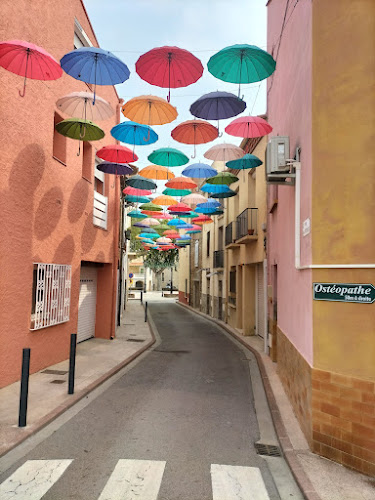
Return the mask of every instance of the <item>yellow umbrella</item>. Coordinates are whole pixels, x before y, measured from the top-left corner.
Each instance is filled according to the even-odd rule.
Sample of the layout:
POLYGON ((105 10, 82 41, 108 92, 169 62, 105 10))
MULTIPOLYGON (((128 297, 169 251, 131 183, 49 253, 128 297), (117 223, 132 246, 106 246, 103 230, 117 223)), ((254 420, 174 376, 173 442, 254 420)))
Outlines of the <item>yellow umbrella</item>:
POLYGON ((172 179, 176 176, 175 175, 171 170, 164 166, 154 165, 150 165, 148 166, 143 168, 138 174, 146 178, 158 180, 168 180, 172 179))
POLYGON ((123 105, 122 110, 124 116, 137 123, 149 125, 160 125, 174 121, 178 115, 176 108, 170 104, 164 99, 156 96, 148 95, 143 95, 131 99, 123 105))
POLYGON ((153 203, 163 206, 169 206, 178 204, 178 201, 174 198, 172 196, 166 195, 161 195, 159 196, 153 200, 153 203))

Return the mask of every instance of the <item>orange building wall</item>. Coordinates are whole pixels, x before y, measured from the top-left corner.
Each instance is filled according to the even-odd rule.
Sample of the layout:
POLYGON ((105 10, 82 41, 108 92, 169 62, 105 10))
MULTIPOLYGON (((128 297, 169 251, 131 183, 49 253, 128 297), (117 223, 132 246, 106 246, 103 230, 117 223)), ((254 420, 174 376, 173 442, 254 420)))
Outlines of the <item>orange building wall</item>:
MULTIPOLYGON (((78 142, 67 138, 67 160, 65 165, 53 158, 54 111, 56 99, 74 91, 89 90, 87 85, 66 75, 56 81, 42 82, 28 79, 25 98, 19 97, 18 90, 22 88, 23 78, 0 68, 0 108, 1 112, 0 135, 1 139, 0 192, 1 233, 0 246, 0 328, 1 338, 0 361, 0 386, 16 381, 20 375, 22 348, 31 346, 31 373, 69 357, 69 335, 77 330, 80 266, 82 260, 107 263, 106 295, 97 291, 101 301, 99 311, 105 310, 105 315, 100 318, 100 336, 108 338, 114 334, 118 235, 119 185, 113 178, 106 179, 108 202, 108 231, 93 226, 94 168, 88 181, 82 177, 82 154, 77 158, 78 142), (71 310, 69 322, 36 331, 29 331, 32 297, 33 262, 72 264, 71 310)), ((73 50, 75 16, 94 45, 96 40, 81 2, 77 0, 49 3, 48 8, 43 0, 28 1, 6 2, 2 5, 2 19, 7 19, 6 25, 2 23, 2 39, 23 39, 42 46, 58 60, 67 52, 73 50)), ((114 142, 109 131, 119 120, 119 109, 110 120, 98 122, 106 134, 105 138, 92 144, 96 149, 114 142)), ((98 87, 98 95, 109 101, 116 111, 118 97, 113 87, 98 87)))

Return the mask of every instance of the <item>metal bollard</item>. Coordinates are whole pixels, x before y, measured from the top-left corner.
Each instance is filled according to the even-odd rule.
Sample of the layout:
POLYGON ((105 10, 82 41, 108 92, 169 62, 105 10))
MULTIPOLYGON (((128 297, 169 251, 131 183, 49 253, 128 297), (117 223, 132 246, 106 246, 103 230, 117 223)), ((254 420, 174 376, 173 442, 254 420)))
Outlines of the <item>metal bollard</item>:
POLYGON ((148 303, 146 300, 145 305, 145 320, 143 321, 147 322, 147 313, 148 307, 148 303))
POLYGON ((70 350, 69 371, 68 392, 68 394, 74 394, 75 374, 75 366, 76 352, 77 334, 71 334, 70 350))
POLYGON ((141 289, 140 294, 140 299, 142 305, 143 303, 143 292, 141 289))
POLYGON ((27 415, 28 393, 29 379, 30 357, 30 348, 24 348, 23 351, 22 363, 21 382, 20 394, 19 415, 19 427, 26 427, 27 415))

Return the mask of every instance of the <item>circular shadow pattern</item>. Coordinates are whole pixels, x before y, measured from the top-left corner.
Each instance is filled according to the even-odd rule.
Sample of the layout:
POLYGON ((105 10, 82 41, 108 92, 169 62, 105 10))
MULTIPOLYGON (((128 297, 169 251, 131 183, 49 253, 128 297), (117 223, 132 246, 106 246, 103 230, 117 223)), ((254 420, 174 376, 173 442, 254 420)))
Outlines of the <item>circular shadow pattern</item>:
POLYGON ((40 202, 35 214, 34 223, 34 234, 38 240, 43 240, 49 236, 55 229, 61 217, 63 208, 63 202, 64 198, 62 190, 58 187, 54 187, 45 193, 40 202))

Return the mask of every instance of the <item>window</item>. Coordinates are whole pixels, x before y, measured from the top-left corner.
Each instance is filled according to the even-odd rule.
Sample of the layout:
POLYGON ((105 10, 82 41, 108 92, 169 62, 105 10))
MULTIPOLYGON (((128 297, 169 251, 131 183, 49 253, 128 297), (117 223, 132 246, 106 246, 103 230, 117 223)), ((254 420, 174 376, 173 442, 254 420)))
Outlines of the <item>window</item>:
POLYGON ((84 141, 83 143, 82 150, 83 151, 82 158, 82 177, 89 181, 90 182, 92 182, 92 171, 94 162, 92 145, 88 142, 84 141))
POLYGON ((194 263, 195 267, 198 267, 199 263, 199 240, 195 240, 194 257, 194 263))
POLYGON ((164 277, 164 272, 162 272, 162 280, 163 282, 165 278, 164 277))
POLYGON ((94 190, 104 196, 105 194, 105 176, 104 172, 101 172, 97 167, 99 163, 96 159, 95 161, 94 178, 94 190))
POLYGON ((210 253, 210 231, 208 231, 207 234, 207 257, 209 257, 210 253))
POLYGON ((60 134, 56 129, 56 125, 64 119, 58 113, 54 113, 54 122, 53 145, 53 157, 65 165, 66 165, 66 159, 67 155, 66 151, 67 147, 67 138, 60 134))
POLYGON ((75 19, 74 32, 74 49, 93 46, 93 45, 77 19, 75 19))
POLYGON ((66 265, 38 263, 34 264, 33 277, 32 300, 31 323, 30 330, 37 330, 69 321, 70 311, 71 275, 71 265, 66 265))
POLYGON ((230 271, 229 288, 230 293, 236 294, 236 271, 235 269, 230 271))

